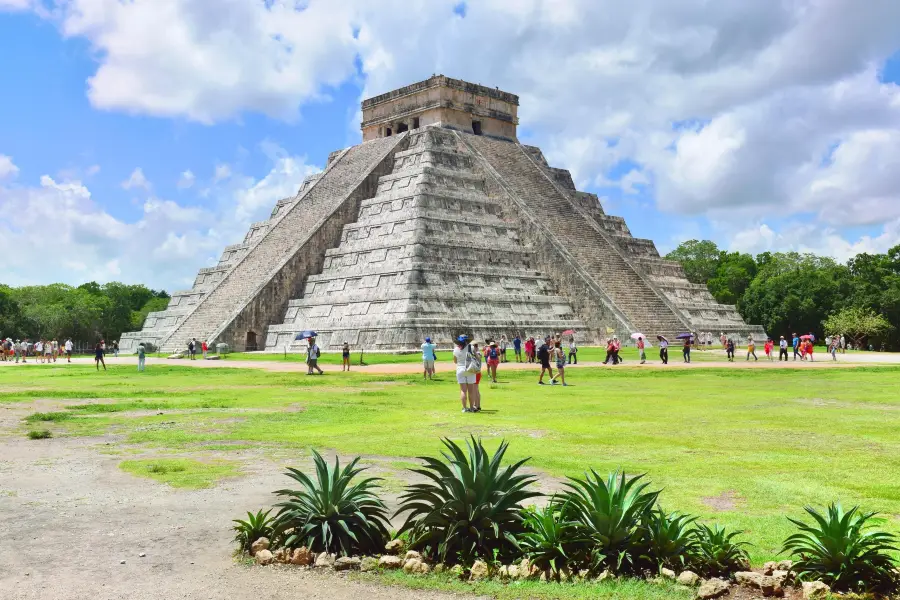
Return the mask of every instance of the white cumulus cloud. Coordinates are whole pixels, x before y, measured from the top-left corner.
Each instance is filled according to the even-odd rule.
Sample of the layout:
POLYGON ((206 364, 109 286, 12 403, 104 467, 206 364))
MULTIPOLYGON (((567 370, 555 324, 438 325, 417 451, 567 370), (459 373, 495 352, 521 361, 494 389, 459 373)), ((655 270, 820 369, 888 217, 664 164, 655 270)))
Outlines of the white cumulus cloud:
POLYGON ((145 176, 141 168, 136 168, 130 175, 128 179, 122 182, 121 187, 126 190, 139 189, 149 190, 152 186, 145 176))
POLYGON ((6 155, 0 154, 0 180, 7 178, 13 178, 19 173, 19 169, 13 162, 11 157, 6 155))

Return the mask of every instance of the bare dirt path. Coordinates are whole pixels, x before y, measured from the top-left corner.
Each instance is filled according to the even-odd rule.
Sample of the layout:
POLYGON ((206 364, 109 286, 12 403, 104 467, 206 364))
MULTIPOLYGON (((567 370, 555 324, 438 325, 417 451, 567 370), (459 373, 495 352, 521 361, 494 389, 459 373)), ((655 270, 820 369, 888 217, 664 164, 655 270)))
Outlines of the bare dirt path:
MULTIPOLYGON (((648 353, 648 362, 642 366, 635 360, 628 360, 616 366, 595 362, 583 361, 577 365, 566 366, 575 369, 593 367, 624 369, 686 369, 704 368, 741 369, 784 369, 841 368, 878 365, 900 365, 900 353, 853 353, 841 355, 834 362, 826 352, 817 353, 815 361, 770 361, 761 356, 759 361, 746 361, 741 355, 733 364, 723 360, 721 350, 710 350, 693 353, 694 359, 692 363, 684 363, 676 347, 670 353, 669 365, 662 365, 652 352, 648 353)), ((253 368, 278 372, 304 372, 308 369, 303 362, 279 360, 276 353, 271 360, 243 360, 239 359, 205 360, 172 359, 149 357, 145 360, 148 366, 165 364, 198 368, 253 368)), ((422 372, 421 363, 374 364, 364 366, 352 365, 353 372, 377 374, 409 374, 422 372)), ((107 365, 137 365, 136 356, 106 357, 107 365)), ((499 370, 539 370, 535 364, 509 362, 500 365, 499 370)), ((436 365, 438 371, 452 371, 453 363, 445 361, 436 365)), ((78 357, 73 359, 73 363, 93 365, 93 358, 78 357)), ((326 372, 339 373, 338 365, 322 365, 326 372)), ((24 366, 11 362, 0 362, 0 367, 24 366)), ((26 366, 38 367, 45 366, 30 359, 26 366)))
POLYGON ((391 588, 354 581, 337 574, 323 574, 288 568, 248 567, 232 561, 230 520, 250 510, 272 504, 271 491, 284 486, 281 466, 261 455, 245 461, 246 475, 204 490, 178 490, 124 473, 116 467, 121 458, 100 453, 113 438, 57 438, 32 442, 13 430, 35 407, 18 405, 0 408, 0 597, 4 600, 170 600, 290 598, 344 600, 363 598, 370 600, 448 600, 459 596, 391 588))

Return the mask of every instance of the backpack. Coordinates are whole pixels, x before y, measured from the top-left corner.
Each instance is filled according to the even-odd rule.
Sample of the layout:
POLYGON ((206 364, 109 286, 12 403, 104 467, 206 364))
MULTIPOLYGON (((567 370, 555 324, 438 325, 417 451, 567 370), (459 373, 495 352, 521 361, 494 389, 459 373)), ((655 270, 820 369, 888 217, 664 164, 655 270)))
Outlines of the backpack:
POLYGON ((467 351, 465 367, 465 372, 471 374, 476 374, 481 372, 481 360, 480 356, 472 351, 471 345, 469 345, 467 351))
POLYGON ((542 360, 549 360, 549 350, 545 343, 538 350, 538 358, 542 360))
POLYGON ((490 359, 495 360, 493 359, 498 359, 498 352, 496 348, 495 347, 491 347, 489 354, 490 359))

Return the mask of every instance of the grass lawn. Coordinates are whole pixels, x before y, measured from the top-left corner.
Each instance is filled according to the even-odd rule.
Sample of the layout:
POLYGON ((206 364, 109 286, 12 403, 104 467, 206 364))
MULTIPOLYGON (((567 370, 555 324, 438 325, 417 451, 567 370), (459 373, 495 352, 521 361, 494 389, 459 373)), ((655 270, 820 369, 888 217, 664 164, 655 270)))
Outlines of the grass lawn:
MULTIPOLYGON (((243 369, 202 369, 156 364, 140 375, 132 366, 112 366, 105 374, 82 364, 0 369, 0 404, 49 399, 60 405, 22 423, 22 435, 35 428, 52 430, 54 436, 122 434, 122 448, 198 456, 213 449, 223 455, 250 446, 292 450, 305 460, 308 447, 396 459, 401 465, 417 455, 438 453, 441 435, 459 439, 473 433, 495 446, 502 437, 511 442, 508 458, 533 457, 529 465, 551 476, 577 475, 587 468, 644 473, 663 491, 661 498, 666 509, 686 511, 745 531, 754 564, 773 558, 790 529, 784 516, 802 517, 803 504, 821 505, 835 499, 883 513, 883 528, 900 532, 900 367, 876 367, 807 370, 747 369, 636 370, 594 369, 572 370, 570 387, 537 386, 532 371, 502 372, 499 385, 482 384, 484 413, 460 414, 457 387, 445 360, 438 381, 426 383, 417 375, 383 375, 331 372, 321 377, 243 369)), ((227 472, 209 475, 210 465, 182 464, 184 471, 166 470, 167 463, 157 459, 123 464, 124 469, 176 484, 180 477, 194 485, 234 473, 234 465, 221 465, 227 472)))

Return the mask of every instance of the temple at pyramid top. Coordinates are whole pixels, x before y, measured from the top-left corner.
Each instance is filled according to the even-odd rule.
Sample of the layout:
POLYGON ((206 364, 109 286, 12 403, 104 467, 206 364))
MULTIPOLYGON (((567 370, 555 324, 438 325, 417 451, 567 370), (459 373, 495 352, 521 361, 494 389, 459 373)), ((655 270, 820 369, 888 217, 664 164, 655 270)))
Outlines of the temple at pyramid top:
POLYGON ((362 143, 330 153, 323 171, 307 178, 295 195, 277 201, 268 219, 252 224, 242 241, 225 247, 218 262, 200 270, 191 288, 174 292, 166 310, 149 314, 141 331, 123 334, 119 348, 128 353, 143 341, 167 350, 185 349, 190 340, 227 343, 233 350, 297 350, 299 331, 317 330, 321 348, 337 351, 344 342, 364 351, 414 350, 427 335, 446 348, 463 332, 481 340, 557 334, 572 329, 581 343, 599 343, 613 333, 627 340, 636 331, 649 336, 704 332, 764 338, 762 327, 745 323, 734 307, 717 303, 704 285, 689 283, 680 264, 661 258, 652 240, 633 237, 623 218, 606 214, 595 194, 578 191, 568 170, 551 166, 539 148, 520 144, 516 137, 518 97, 506 92, 440 75, 363 101, 362 143))
POLYGON ((438 126, 478 135, 485 135, 516 140, 518 96, 510 93, 442 75, 435 75, 430 78, 362 101, 363 120, 361 125, 364 141, 390 136, 427 126, 438 126))

